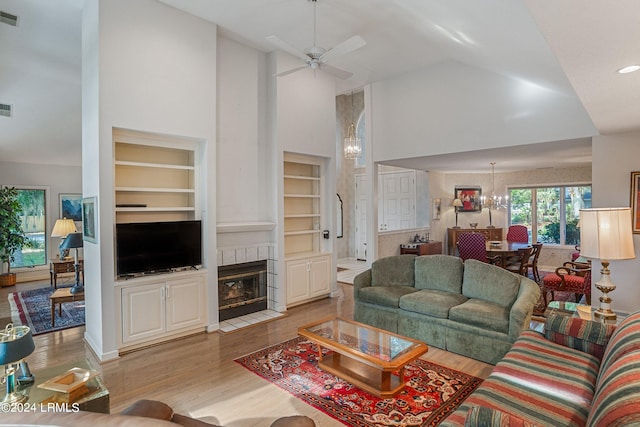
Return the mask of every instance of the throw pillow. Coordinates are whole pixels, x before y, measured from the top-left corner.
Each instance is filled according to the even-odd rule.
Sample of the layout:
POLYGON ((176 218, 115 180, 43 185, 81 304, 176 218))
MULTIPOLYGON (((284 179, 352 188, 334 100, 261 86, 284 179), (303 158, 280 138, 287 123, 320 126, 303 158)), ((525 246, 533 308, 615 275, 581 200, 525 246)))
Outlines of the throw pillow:
POLYGON ((508 414, 499 410, 481 406, 472 405, 469 410, 465 422, 465 427, 536 427, 535 425, 516 416, 508 414))
POLYGON ((602 359, 607 344, 616 326, 568 316, 555 314, 546 319, 545 324, 545 337, 549 340, 558 344, 588 353, 602 359))

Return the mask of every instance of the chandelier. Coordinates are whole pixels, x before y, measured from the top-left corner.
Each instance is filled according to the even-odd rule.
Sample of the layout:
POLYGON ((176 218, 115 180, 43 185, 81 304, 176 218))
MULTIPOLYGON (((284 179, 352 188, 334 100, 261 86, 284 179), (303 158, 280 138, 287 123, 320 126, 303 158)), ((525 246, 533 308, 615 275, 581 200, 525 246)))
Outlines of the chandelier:
POLYGON ((362 143, 361 139, 356 136, 356 131, 354 122, 353 118, 354 116, 353 95, 353 91, 351 94, 351 123, 349 127, 348 126, 347 138, 344 139, 344 155, 346 159, 356 159, 361 155, 362 151, 362 143))
POLYGON ((488 228, 493 228, 492 221, 492 209, 506 208, 508 203, 508 196, 496 195, 495 190, 495 161, 490 163, 492 170, 492 181, 491 192, 489 196, 482 196, 481 199, 482 205, 487 207, 489 212, 489 221, 490 223, 488 228))

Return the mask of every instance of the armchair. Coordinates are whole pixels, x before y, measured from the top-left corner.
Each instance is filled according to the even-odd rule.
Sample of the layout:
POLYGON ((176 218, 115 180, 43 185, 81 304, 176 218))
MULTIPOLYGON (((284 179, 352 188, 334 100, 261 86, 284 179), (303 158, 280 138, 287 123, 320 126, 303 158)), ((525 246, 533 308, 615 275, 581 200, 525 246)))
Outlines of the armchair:
POLYGON ((545 307, 547 304, 547 292, 551 291, 552 301, 554 298, 554 292, 557 291, 571 292, 575 293, 577 303, 580 295, 584 295, 586 300, 587 304, 591 304, 591 266, 590 262, 586 263, 579 263, 566 261, 563 266, 557 268, 554 273, 547 274, 542 279, 542 289, 545 307))

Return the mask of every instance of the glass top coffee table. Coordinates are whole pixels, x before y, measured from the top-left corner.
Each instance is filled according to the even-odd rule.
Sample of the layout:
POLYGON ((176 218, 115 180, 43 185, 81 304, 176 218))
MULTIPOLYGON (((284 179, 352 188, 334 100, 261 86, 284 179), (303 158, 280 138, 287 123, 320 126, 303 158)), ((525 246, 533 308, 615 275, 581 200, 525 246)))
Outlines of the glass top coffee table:
POLYGON ((428 351, 427 345, 422 342, 354 321, 335 317, 321 320, 298 328, 298 334, 317 344, 319 348, 319 360, 318 365, 321 369, 345 380, 377 396, 385 398, 393 396, 404 388, 404 367, 428 351), (323 357, 322 348, 330 349, 334 352, 323 357))

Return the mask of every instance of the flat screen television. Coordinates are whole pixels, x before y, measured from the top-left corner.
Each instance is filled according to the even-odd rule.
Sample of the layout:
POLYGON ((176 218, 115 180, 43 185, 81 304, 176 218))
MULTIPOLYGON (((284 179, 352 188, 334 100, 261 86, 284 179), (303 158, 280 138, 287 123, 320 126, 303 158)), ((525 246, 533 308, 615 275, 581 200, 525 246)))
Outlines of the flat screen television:
POLYGON ((193 220, 191 221, 155 222, 141 223, 124 223, 116 224, 116 267, 118 276, 124 276, 144 273, 165 272, 177 268, 197 266, 202 264, 202 234, 201 221, 193 220))

